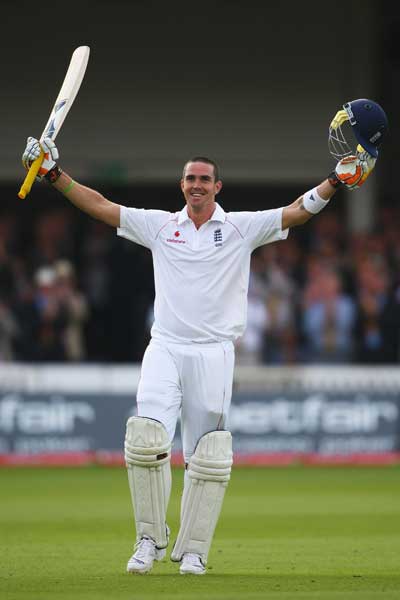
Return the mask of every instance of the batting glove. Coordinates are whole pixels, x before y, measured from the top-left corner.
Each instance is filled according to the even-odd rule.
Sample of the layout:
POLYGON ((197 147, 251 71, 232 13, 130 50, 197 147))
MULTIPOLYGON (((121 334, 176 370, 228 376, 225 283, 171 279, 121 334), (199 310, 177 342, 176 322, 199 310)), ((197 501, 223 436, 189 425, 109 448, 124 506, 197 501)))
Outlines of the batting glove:
POLYGON ((53 181, 52 176, 58 168, 56 161, 59 157, 59 153, 54 141, 50 138, 46 138, 40 143, 36 138, 28 137, 27 141, 27 145, 22 156, 22 163, 26 170, 28 170, 33 162, 35 160, 40 156, 41 148, 43 149, 44 154, 44 158, 38 173, 38 180, 45 178, 53 181))
POLYGON ((328 178, 329 181, 335 188, 342 184, 351 190, 357 189, 363 185, 374 168, 376 161, 377 160, 370 155, 365 151, 357 153, 357 156, 349 156, 344 158, 338 162, 335 169, 328 178))

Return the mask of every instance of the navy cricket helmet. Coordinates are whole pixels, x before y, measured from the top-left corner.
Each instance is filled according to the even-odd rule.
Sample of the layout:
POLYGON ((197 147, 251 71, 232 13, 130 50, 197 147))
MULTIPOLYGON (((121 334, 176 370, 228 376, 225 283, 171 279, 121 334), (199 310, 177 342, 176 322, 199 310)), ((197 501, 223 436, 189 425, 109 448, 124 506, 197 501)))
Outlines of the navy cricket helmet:
POLYGON ((342 105, 349 117, 349 121, 353 129, 355 137, 359 143, 369 154, 375 158, 378 156, 378 149, 388 128, 388 120, 383 108, 377 103, 368 99, 358 99, 342 105))
POLYGON ((388 119, 382 107, 377 103, 368 99, 357 99, 344 104, 342 109, 337 112, 330 125, 329 130, 328 143, 330 152, 336 159, 340 160, 346 156, 357 155, 366 150, 372 157, 377 158, 379 147, 388 128, 388 119), (351 142, 352 138, 359 143, 356 149, 351 142))

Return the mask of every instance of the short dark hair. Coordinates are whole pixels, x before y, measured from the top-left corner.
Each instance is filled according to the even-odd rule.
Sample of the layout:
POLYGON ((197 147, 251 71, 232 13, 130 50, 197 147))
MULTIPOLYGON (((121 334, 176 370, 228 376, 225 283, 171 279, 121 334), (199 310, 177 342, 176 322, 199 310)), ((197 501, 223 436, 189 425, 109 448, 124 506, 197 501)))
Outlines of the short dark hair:
POLYGON ((183 170, 183 178, 185 177, 185 173, 187 165, 190 163, 197 162, 201 162, 207 164, 209 164, 213 166, 214 176, 215 181, 219 181, 219 168, 216 162, 206 157, 202 156, 197 156, 190 158, 185 164, 183 170))

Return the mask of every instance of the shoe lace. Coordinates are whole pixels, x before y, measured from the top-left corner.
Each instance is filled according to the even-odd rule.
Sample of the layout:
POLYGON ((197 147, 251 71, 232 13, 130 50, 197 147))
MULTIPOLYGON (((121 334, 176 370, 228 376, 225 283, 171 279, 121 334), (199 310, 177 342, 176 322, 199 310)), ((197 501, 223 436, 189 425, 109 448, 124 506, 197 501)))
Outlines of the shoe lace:
POLYGON ((200 558, 199 555, 192 553, 186 553, 184 557, 185 561, 195 566, 202 566, 202 563, 200 558))
POLYGON ((135 559, 140 560, 144 562, 148 559, 149 553, 154 554, 155 550, 155 545, 152 539, 147 538, 143 538, 135 544, 135 551, 134 553, 135 559))

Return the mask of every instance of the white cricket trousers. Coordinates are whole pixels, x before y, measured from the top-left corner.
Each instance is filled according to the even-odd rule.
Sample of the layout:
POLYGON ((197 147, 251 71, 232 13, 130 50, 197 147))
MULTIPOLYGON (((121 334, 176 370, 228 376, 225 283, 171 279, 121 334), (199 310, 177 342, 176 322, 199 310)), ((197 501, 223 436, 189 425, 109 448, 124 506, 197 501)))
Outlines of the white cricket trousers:
POLYGON ((234 347, 232 342, 227 342, 200 344, 185 344, 171 343, 156 339, 152 339, 144 354, 137 396, 138 416, 156 419, 164 425, 172 442, 179 414, 181 415, 181 429, 184 459, 186 464, 193 453, 200 438, 207 432, 227 428, 227 419, 231 401, 234 364, 234 347))

